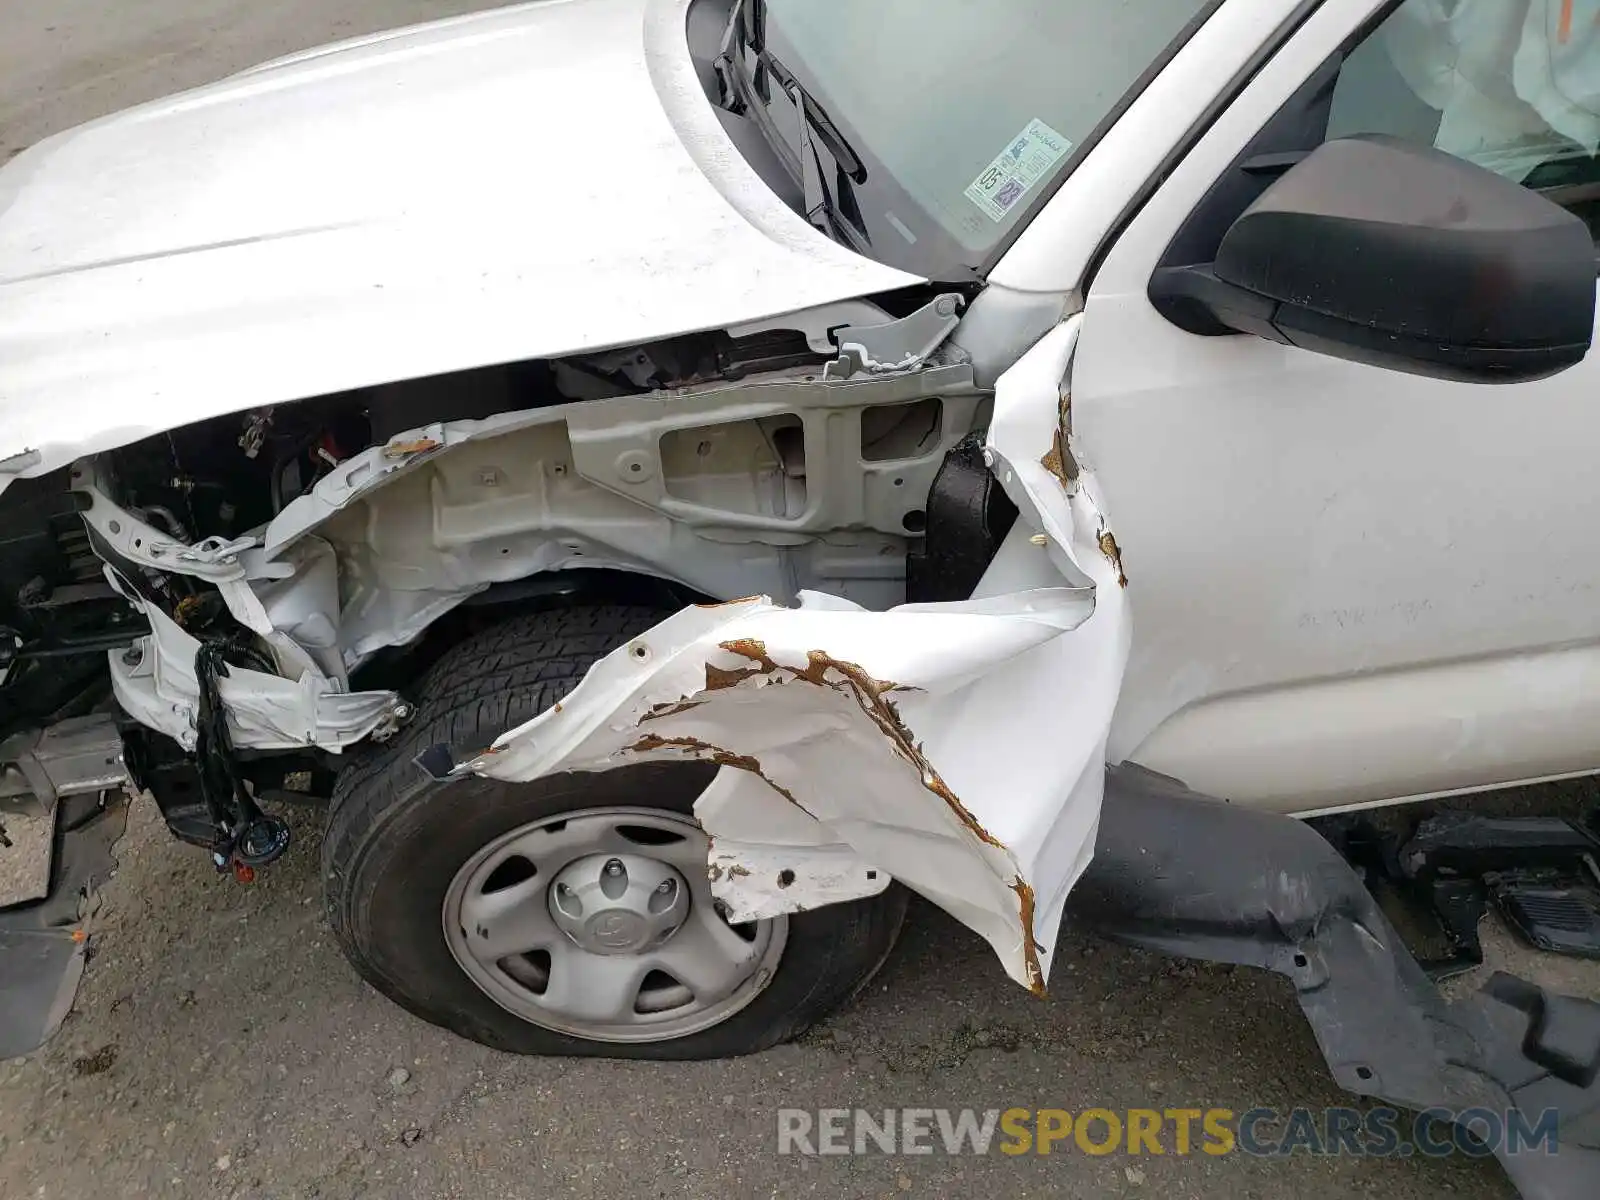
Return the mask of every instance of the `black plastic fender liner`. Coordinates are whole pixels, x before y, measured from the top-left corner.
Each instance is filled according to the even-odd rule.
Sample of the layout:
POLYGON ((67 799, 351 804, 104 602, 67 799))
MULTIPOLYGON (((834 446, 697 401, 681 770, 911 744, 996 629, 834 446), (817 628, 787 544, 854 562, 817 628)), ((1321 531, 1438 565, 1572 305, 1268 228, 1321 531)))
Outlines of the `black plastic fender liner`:
POLYGON ((88 946, 82 922, 95 906, 95 894, 116 867, 111 850, 125 829, 129 799, 122 792, 108 792, 99 797, 89 795, 67 798, 58 811, 57 846, 49 894, 40 900, 0 909, 0 1060, 25 1054, 39 1047, 53 1035, 70 1010, 86 963, 88 946), (75 820, 66 819, 81 803, 89 812, 75 820))
POLYGON ((1482 991, 1461 1002, 1447 1001, 1412 956, 1354 870, 1313 828, 1294 818, 1244 809, 1200 795, 1163 776, 1126 764, 1108 771, 1095 857, 1070 896, 1069 910, 1078 920, 1112 939, 1182 957, 1262 967, 1289 978, 1336 1082, 1352 1092, 1413 1110, 1486 1108, 1502 1115, 1520 1108, 1532 1129, 1551 1108, 1560 1114, 1556 1151, 1495 1152, 1526 1200, 1591 1200, 1600 1194, 1600 1004, 1552 994, 1511 976, 1496 976, 1482 991))

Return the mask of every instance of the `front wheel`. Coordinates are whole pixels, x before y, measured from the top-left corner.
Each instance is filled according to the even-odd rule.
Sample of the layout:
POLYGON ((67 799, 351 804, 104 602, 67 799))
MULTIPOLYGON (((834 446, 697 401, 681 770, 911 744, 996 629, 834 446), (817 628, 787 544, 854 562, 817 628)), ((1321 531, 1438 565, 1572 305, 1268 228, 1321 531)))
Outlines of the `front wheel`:
POLYGON ((896 938, 907 901, 903 889, 773 920, 737 925, 727 923, 706 879, 708 841, 693 817, 693 804, 717 768, 695 763, 634 765, 596 774, 562 774, 515 785, 479 778, 435 781, 413 763, 417 753, 443 741, 464 758, 566 694, 597 659, 666 615, 651 609, 606 607, 565 609, 515 618, 455 647, 420 685, 420 711, 400 737, 340 777, 322 860, 330 921, 348 958, 367 981, 417 1015, 486 1045, 522 1053, 676 1059, 716 1058, 752 1052, 787 1040, 850 998, 880 966, 896 938))

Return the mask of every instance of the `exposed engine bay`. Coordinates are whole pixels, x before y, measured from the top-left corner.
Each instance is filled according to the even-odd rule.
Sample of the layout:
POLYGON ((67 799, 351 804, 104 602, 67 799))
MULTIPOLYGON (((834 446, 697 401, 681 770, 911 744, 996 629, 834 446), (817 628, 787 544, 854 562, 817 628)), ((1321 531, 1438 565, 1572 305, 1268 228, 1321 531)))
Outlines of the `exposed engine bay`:
POLYGON ((44 622, 6 584, 11 659, 0 761, 0 800, 48 814, 79 794, 107 810, 119 789, 149 792, 174 836, 208 850, 218 870, 245 882, 288 850, 289 826, 271 810, 280 802, 333 800, 331 821, 359 811, 369 763, 408 788, 474 780, 512 784, 602 775, 633 764, 691 762, 722 768, 694 802, 710 895, 729 921, 758 922, 883 895, 891 880, 924 894, 987 939, 1017 983, 1042 991, 1066 897, 1093 851, 1108 734, 1131 639, 1119 553, 1098 499, 1098 484, 1071 447, 1064 387, 1081 321, 1063 321, 998 378, 984 381, 958 338, 964 294, 923 289, 600 355, 523 362, 224 415, 82 458, 0 495, 29 594, 62 599, 44 622), (541 673, 509 679, 494 658, 440 692, 429 670, 460 671, 460 652, 529 617, 514 651, 537 658, 556 609, 583 616, 610 606, 651 616, 635 633, 587 640, 541 673), (475 709, 469 737, 438 723, 441 703, 481 705, 486 675, 520 695, 563 681, 530 711, 475 709), (1017 703, 1071 731, 1071 738, 1042 753, 1035 724, 1009 719, 1017 703), (64 663, 50 689, 11 689, 56 659, 64 663))
POLYGON ((114 720, 133 783, 153 793, 171 829, 244 876, 283 853, 288 831, 257 801, 326 795, 343 756, 362 742, 386 740, 413 710, 405 692, 442 648, 511 607, 645 595, 670 607, 761 592, 786 601, 812 588, 878 611, 907 599, 908 552, 926 599, 943 598, 923 555, 931 489, 948 453, 978 424, 987 398, 960 350, 939 347, 956 322, 961 296, 925 292, 808 314, 804 326, 695 334, 618 352, 496 366, 255 409, 172 430, 35 478, 14 480, 0 499, 0 800, 60 791, 26 750, 64 719, 114 720))

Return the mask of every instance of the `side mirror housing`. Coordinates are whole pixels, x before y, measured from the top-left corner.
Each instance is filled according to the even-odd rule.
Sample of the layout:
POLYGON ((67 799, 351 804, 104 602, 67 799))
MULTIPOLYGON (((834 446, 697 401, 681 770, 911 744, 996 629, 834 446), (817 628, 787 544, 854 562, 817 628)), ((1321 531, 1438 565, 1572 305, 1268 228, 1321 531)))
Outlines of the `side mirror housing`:
POLYGON ((1275 181, 1226 231, 1213 263, 1159 269, 1151 281, 1150 299, 1164 316, 1193 333, 1243 332, 1331 356, 1443 379, 1473 382, 1518 382, 1549 376, 1582 361, 1592 341, 1596 298, 1596 250, 1584 222, 1530 189, 1449 155, 1382 136, 1364 136, 1327 141, 1275 181))

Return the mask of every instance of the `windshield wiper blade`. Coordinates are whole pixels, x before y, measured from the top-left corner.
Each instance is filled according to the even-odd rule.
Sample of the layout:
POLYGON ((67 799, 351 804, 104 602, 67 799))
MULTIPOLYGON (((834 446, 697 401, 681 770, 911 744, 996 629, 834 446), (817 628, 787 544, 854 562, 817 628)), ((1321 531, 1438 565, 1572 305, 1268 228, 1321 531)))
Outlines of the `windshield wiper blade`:
POLYGON ((764 104, 771 100, 765 77, 770 76, 796 106, 802 128, 809 127, 816 134, 845 175, 858 186, 867 180, 867 170, 862 160, 832 118, 788 68, 765 48, 765 0, 735 0, 713 67, 718 78, 724 107, 736 112, 742 108, 744 101, 739 83, 738 54, 747 49, 756 59, 756 77, 752 82, 752 89, 764 104))
MULTIPOLYGON (((842 132, 791 71, 765 48, 765 0, 735 0, 713 67, 718 80, 722 107, 738 115, 746 114, 751 104, 771 105, 771 83, 776 83, 795 107, 799 134, 798 159, 803 211, 808 222, 832 239, 851 246, 856 240, 848 234, 839 199, 824 183, 824 170, 815 142, 825 145, 834 161, 841 189, 866 181, 867 169, 842 132), (755 59, 754 77, 747 77, 743 56, 746 51, 755 59)), ((773 136, 769 118, 759 122, 770 140, 773 136)))
POLYGON ((848 243, 835 203, 822 179, 822 168, 811 137, 811 124, 805 119, 808 102, 805 92, 796 85, 790 95, 800 115, 799 127, 801 179, 805 216, 810 223, 834 240, 848 243))
POLYGON ((735 54, 749 43, 749 34, 745 22, 745 17, 748 0, 735 0, 721 40, 717 57, 713 60, 712 67, 718 81, 720 106, 736 115, 742 115, 745 105, 735 64, 735 54))
POLYGON ((863 162, 830 116, 785 66, 764 49, 758 53, 775 80, 796 104, 803 128, 808 127, 814 132, 838 164, 842 172, 858 185, 866 182, 867 172, 863 162))

